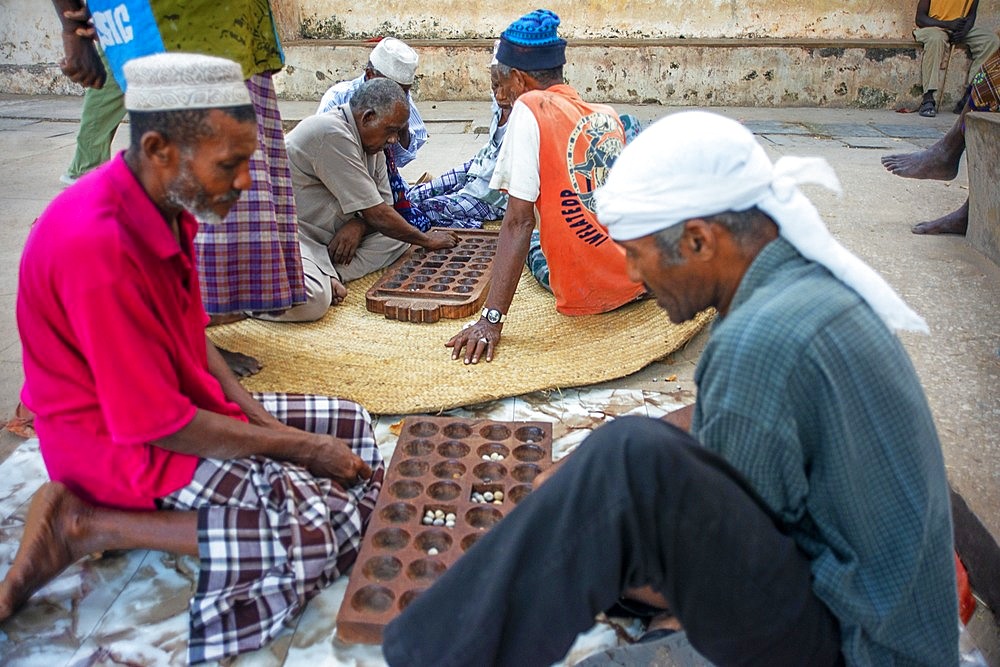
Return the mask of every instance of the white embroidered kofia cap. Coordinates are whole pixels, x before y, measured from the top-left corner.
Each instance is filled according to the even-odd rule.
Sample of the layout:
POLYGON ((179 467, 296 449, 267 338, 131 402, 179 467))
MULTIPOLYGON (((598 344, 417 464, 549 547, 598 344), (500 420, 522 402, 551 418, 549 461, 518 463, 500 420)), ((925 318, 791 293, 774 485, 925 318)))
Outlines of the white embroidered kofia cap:
POLYGON ((125 108, 131 111, 165 111, 187 109, 207 109, 251 105, 251 98, 244 82, 241 65, 226 59, 198 54, 180 53, 161 53, 131 60, 124 65, 124 74, 126 79, 125 108))
POLYGON ((386 77, 401 85, 412 85, 418 61, 418 55, 413 49, 399 39, 386 37, 379 42, 371 53, 369 60, 376 70, 386 77))

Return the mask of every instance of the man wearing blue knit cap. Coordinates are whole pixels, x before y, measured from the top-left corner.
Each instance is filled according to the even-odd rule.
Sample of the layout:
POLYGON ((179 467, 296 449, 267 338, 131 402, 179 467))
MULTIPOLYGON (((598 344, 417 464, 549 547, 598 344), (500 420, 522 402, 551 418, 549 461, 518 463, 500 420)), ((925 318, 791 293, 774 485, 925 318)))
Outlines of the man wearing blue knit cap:
POLYGON ((624 251, 609 238, 606 228, 596 218, 593 195, 624 147, 626 138, 618 114, 609 106, 587 103, 563 79, 566 41, 558 36, 559 17, 549 10, 539 9, 519 18, 502 33, 497 53, 498 97, 514 101, 507 131, 489 187, 507 192, 509 198, 500 233, 491 282, 480 320, 459 332, 445 344, 453 349, 452 359, 462 358, 467 365, 492 360, 526 259, 541 284, 554 294, 556 310, 565 315, 591 315, 611 311, 644 295, 644 287, 627 276, 624 251))

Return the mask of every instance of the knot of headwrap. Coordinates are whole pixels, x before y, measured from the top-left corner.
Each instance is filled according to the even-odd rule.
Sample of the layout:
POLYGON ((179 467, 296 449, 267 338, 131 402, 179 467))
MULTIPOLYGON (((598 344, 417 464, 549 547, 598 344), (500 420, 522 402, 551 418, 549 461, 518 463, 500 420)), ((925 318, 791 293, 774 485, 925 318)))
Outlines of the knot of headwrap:
POLYGON ((744 211, 756 206, 775 222, 781 235, 805 257, 825 266, 833 275, 857 292, 891 329, 906 329, 927 332, 927 325, 876 272, 833 238, 811 201, 799 190, 798 185, 813 182, 840 193, 839 181, 829 164, 821 158, 782 157, 773 165, 750 131, 736 121, 708 112, 693 111, 669 115, 648 128, 623 150, 603 186, 596 193, 598 220, 607 227, 612 238, 621 241, 637 239, 694 218, 732 211, 744 211))

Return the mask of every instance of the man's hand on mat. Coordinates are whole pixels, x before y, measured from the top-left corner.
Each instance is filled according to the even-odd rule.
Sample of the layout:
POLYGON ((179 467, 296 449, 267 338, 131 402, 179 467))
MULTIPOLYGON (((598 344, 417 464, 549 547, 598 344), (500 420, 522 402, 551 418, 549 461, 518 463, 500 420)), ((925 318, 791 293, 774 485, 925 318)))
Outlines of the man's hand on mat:
POLYGON ((487 362, 492 361, 495 350, 500 341, 502 324, 492 324, 483 319, 461 330, 444 345, 453 348, 452 359, 458 359, 462 354, 463 347, 465 348, 464 359, 465 364, 476 364, 484 354, 487 362))
POLYGON ((349 264, 353 259, 366 231, 366 226, 363 221, 356 219, 347 222, 336 232, 328 247, 330 257, 334 264, 349 264))
POLYGON ((331 436, 317 435, 317 440, 315 445, 311 447, 305 466, 313 475, 332 479, 346 488, 371 478, 372 470, 365 462, 350 449, 344 441, 331 436))
POLYGON ((238 377, 242 378, 251 376, 259 372, 262 367, 259 361, 255 358, 238 352, 226 350, 222 348, 217 348, 219 352, 232 372, 238 377))

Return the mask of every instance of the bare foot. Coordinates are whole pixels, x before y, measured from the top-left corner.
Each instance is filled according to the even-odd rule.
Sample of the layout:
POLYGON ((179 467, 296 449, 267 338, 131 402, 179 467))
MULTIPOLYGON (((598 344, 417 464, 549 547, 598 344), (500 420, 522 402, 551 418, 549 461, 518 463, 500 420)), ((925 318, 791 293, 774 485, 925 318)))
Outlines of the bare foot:
POLYGON ((100 545, 86 535, 86 530, 82 527, 83 521, 92 508, 76 497, 63 485, 57 482, 47 482, 34 494, 28 513, 24 531, 19 548, 9 571, 0 585, 0 622, 9 617, 30 598, 33 593, 53 579, 67 567, 89 553, 100 550, 100 545))
POLYGON ((966 234, 968 225, 969 205, 967 200, 960 208, 953 212, 934 220, 920 223, 912 227, 911 231, 915 234, 958 234, 962 235, 966 234))
POLYGON ((261 370, 262 366, 259 361, 251 356, 217 347, 218 350, 229 367, 238 377, 247 377, 256 374, 261 370))
POLYGON ((235 313, 232 313, 220 315, 211 315, 207 326, 215 326, 240 321, 247 318, 247 314, 243 312, 239 312, 235 313))
POLYGON ((332 292, 331 306, 337 306, 343 302, 347 295, 347 289, 341 281, 335 278, 330 277, 332 292))
POLYGON ((886 155, 881 158, 882 165, 890 172, 898 176, 917 179, 951 180, 958 174, 961 152, 954 155, 943 142, 939 142, 924 150, 910 153, 886 155))

